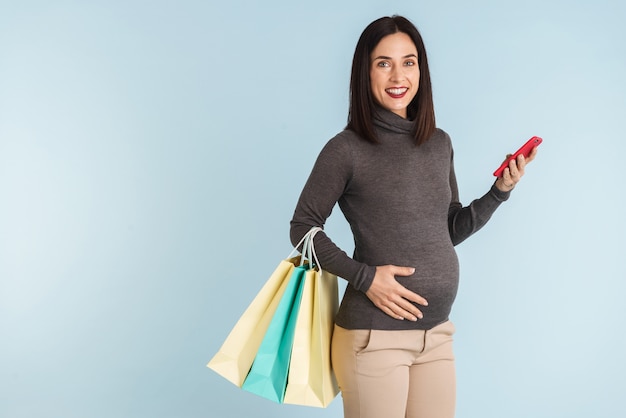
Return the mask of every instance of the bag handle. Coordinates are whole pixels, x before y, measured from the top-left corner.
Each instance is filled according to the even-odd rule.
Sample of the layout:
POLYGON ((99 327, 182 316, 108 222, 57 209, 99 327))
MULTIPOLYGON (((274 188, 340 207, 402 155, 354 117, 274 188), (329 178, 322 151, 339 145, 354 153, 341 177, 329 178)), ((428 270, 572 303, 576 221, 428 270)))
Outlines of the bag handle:
POLYGON ((303 266, 305 259, 309 261, 312 267, 314 263, 321 269, 314 247, 313 242, 313 238, 318 232, 324 230, 320 227, 315 226, 310 229, 296 245, 287 258, 291 258, 298 252, 298 248, 302 245, 302 249, 300 252, 301 255, 300 266, 303 266))
POLYGON ((310 230, 311 236, 310 234, 308 249, 310 253, 309 258, 310 262, 316 266, 317 266, 320 272, 322 272, 322 268, 316 253, 313 240, 315 235, 319 232, 323 230, 321 229, 323 228, 315 227, 310 230))
POLYGON ((295 246, 292 250, 287 257, 287 259, 294 257, 299 252, 297 248, 303 245, 302 251, 300 253, 304 255, 305 249, 305 245, 304 247, 303 242, 306 246, 306 242, 305 242, 309 235, 311 231, 310 231, 302 237, 302 238, 295 246))

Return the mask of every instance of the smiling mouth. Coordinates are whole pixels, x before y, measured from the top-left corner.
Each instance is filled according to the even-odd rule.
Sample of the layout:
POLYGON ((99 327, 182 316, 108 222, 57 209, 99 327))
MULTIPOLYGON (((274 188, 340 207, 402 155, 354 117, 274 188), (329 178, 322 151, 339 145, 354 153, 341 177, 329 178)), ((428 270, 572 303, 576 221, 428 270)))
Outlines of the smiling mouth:
POLYGON ((408 90, 408 88, 404 87, 400 88, 391 88, 385 89, 386 93, 393 98, 401 98, 405 96, 408 90))

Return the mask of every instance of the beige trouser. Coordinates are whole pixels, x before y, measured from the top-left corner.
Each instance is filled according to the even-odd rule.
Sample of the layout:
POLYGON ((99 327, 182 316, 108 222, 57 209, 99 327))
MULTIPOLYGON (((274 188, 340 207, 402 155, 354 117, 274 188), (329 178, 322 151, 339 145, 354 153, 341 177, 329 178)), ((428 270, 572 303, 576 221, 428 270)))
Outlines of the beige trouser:
POLYGON ((428 330, 389 331, 381 330, 348 330, 335 325, 332 343, 332 363, 342 394, 345 418, 454 418, 456 391, 456 384, 454 358, 452 347, 453 324, 448 321, 428 330))

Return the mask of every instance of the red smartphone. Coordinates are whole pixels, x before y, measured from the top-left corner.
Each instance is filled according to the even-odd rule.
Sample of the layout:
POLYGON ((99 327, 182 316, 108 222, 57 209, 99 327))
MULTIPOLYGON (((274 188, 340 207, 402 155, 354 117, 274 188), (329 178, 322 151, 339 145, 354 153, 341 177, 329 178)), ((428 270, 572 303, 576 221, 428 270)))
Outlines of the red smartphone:
POLYGON ((520 154, 527 158, 535 147, 542 143, 542 138, 535 136, 531 138, 510 157, 505 160, 501 165, 493 174, 494 176, 498 177, 502 176, 502 174, 505 168, 508 167, 510 161, 517 158, 520 154))

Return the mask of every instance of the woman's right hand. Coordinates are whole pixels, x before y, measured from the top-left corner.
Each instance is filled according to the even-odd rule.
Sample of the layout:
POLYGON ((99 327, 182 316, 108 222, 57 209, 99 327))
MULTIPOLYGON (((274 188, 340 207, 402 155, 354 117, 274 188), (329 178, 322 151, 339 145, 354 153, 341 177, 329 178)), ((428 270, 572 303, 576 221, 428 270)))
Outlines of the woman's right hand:
POLYGON ((426 299, 404 287, 396 280, 395 276, 411 276, 416 270, 411 267, 402 267, 390 265, 376 267, 376 273, 370 287, 366 293, 367 297, 380 309, 388 315, 395 319, 416 321, 424 316, 422 313, 412 302, 424 306, 428 305, 426 299))

